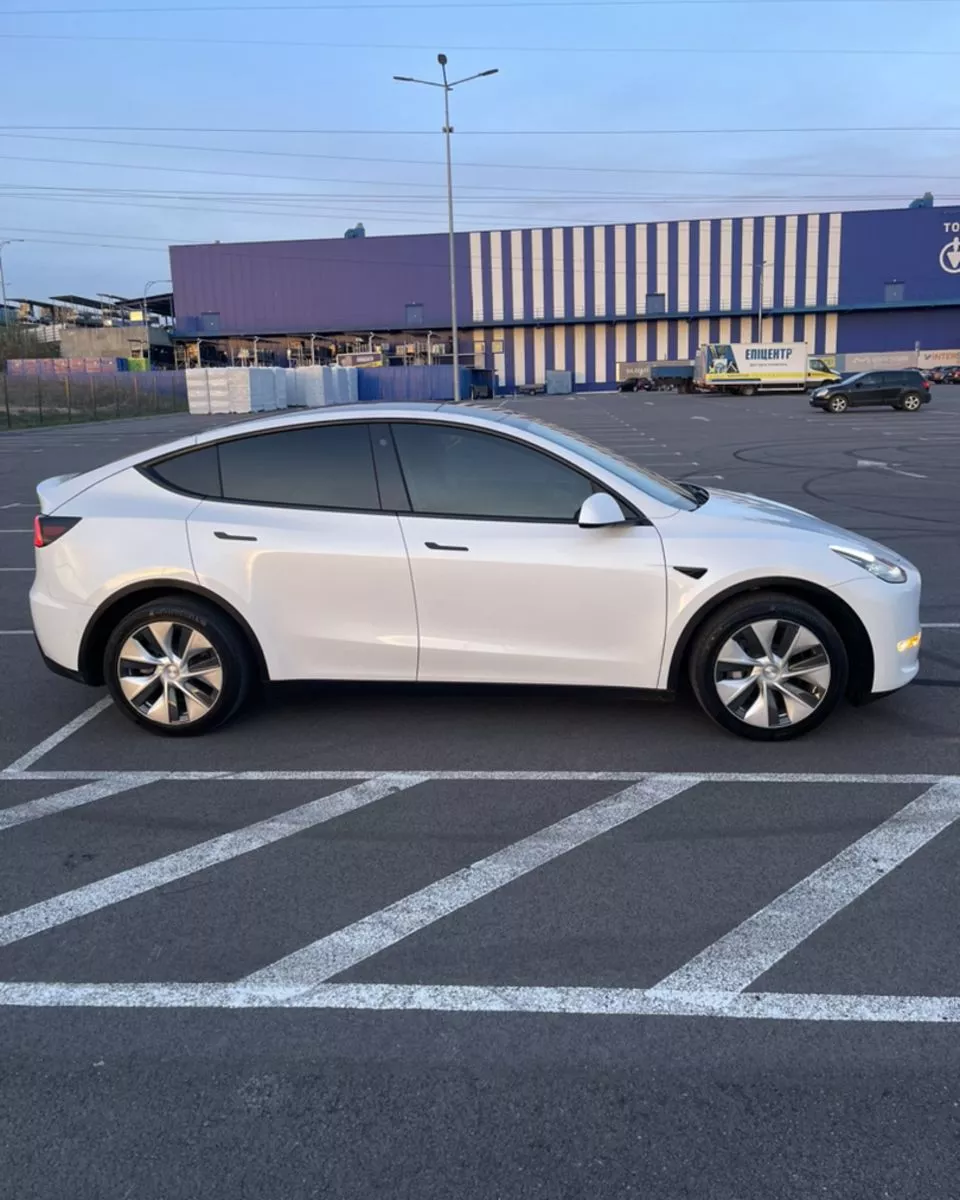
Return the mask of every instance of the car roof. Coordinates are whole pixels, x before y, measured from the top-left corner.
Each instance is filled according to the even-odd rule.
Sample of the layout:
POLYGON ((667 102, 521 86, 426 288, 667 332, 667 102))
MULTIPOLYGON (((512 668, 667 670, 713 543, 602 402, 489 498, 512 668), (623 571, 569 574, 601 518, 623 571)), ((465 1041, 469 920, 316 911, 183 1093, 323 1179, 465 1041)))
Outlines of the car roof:
POLYGON ((507 410, 460 404, 428 402, 375 403, 371 402, 325 408, 276 412, 265 416, 254 415, 247 419, 204 429, 168 442, 159 443, 65 480, 50 492, 50 510, 97 483, 122 471, 201 446, 251 434, 361 419, 409 420, 425 415, 435 416, 441 414, 446 422, 474 425, 500 425, 515 415, 507 410))
POLYGON ((398 402, 392 403, 364 402, 354 404, 294 411, 287 410, 267 415, 253 415, 248 419, 227 425, 220 425, 200 431, 192 438, 193 444, 201 444, 233 436, 293 428, 303 425, 374 418, 402 420, 419 416, 441 414, 447 419, 469 423, 500 423, 514 414, 507 410, 444 402, 398 402))

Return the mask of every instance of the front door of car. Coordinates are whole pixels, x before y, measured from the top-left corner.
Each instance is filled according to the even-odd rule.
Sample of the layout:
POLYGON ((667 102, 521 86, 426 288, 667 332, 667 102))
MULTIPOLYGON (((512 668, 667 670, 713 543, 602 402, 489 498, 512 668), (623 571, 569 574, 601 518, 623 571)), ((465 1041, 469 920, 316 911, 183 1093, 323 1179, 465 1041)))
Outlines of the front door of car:
POLYGON ((882 402, 883 398, 883 377, 881 373, 873 372, 864 375, 854 383, 850 393, 851 402, 855 405, 867 405, 882 402))
POLYGON ((189 540, 199 583, 227 601, 246 619, 260 641, 272 679, 416 679, 417 625, 408 559, 397 514, 381 511, 368 424, 341 423, 303 427, 226 441, 218 446, 223 498, 205 498, 188 520, 189 540))
POLYGON ((420 628, 420 680, 474 681, 656 687, 665 631, 666 584, 662 543, 654 526, 636 521, 602 528, 581 528, 576 520, 583 501, 599 488, 572 466, 514 438, 459 425, 419 422, 394 423, 393 431, 412 511, 400 518, 411 564, 420 628))

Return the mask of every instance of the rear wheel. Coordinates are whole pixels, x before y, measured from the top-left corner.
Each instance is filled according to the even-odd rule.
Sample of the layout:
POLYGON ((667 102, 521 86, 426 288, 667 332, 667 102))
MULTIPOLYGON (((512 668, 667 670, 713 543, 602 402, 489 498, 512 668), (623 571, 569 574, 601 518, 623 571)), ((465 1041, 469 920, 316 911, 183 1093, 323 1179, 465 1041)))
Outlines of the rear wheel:
POLYGON ((914 412, 919 410, 922 404, 922 397, 916 393, 909 393, 903 396, 898 405, 901 410, 909 412, 914 412))
POLYGON ((231 620, 214 607, 199 600, 168 596, 142 606, 123 619, 109 638, 105 652, 104 673, 108 688, 119 709, 132 721, 156 734, 168 736, 193 736, 213 729, 231 718, 249 695, 254 678, 251 657, 244 637, 231 620))
POLYGON ((846 396, 840 395, 830 396, 826 406, 828 411, 835 414, 840 414, 846 411, 848 407, 848 400, 846 396))
POLYGON ((748 385, 741 388, 740 394, 745 397, 751 397, 756 394, 756 387, 748 385))
POLYGON ((846 689, 849 673, 848 657, 842 639, 830 621, 812 605, 790 596, 770 592, 733 601, 709 618, 695 640, 689 662, 689 676, 699 704, 714 721, 730 731, 754 740, 781 741, 800 736, 819 726, 833 711, 846 689))

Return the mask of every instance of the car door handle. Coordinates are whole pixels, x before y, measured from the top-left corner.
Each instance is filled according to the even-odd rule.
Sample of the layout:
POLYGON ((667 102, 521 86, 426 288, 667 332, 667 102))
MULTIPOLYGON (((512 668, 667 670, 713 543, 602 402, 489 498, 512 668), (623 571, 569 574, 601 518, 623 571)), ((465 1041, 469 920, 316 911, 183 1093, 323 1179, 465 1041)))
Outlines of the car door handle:
POLYGON ((437 551, 445 551, 468 552, 470 547, 457 545, 446 545, 430 541, 425 543, 426 548, 437 551))
POLYGON ((215 537, 222 540, 229 540, 255 542, 258 540, 256 536, 250 535, 236 535, 220 530, 214 532, 215 537))

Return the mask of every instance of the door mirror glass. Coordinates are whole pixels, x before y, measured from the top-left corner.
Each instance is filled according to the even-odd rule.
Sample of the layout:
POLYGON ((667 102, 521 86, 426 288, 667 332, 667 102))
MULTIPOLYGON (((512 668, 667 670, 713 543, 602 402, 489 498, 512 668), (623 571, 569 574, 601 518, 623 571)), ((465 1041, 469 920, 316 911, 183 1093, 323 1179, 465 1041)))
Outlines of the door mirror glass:
POLYGON ((626 519, 620 505, 614 497, 605 493, 594 493, 587 498, 581 507, 577 523, 584 528, 597 528, 625 524, 626 519))

